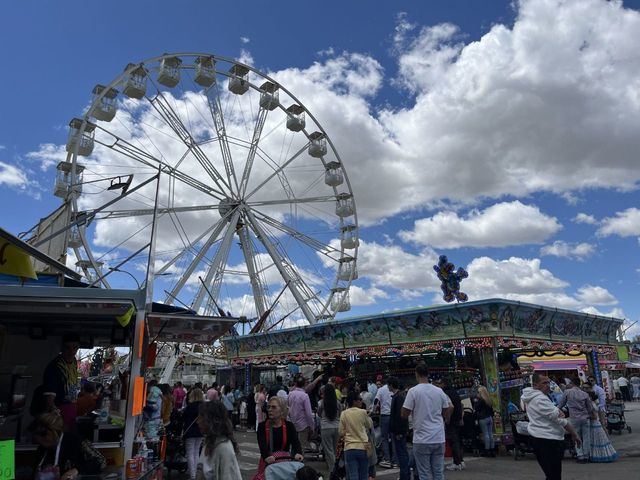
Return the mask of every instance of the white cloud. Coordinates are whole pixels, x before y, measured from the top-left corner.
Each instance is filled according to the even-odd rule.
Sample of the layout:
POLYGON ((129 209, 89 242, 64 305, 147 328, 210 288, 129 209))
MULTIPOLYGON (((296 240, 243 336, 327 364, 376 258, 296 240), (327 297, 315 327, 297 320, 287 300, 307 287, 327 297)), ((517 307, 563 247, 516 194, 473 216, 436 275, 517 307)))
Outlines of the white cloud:
POLYGON ((381 289, 374 287, 366 289, 353 284, 350 289, 350 301, 352 306, 363 306, 376 304, 381 299, 385 299, 389 298, 389 294, 381 289))
POLYGON ((245 36, 241 36, 240 39, 241 43, 244 44, 248 44, 250 42, 250 38, 245 36))
POLYGON ((27 153, 26 157, 30 160, 33 160, 39 162, 42 170, 47 170, 51 167, 57 165, 58 163, 66 160, 67 154, 65 145, 57 145, 49 143, 39 145, 38 150, 27 153))
POLYGON ((552 256, 572 258, 581 260, 593 254, 595 250, 594 245, 587 243, 570 243, 558 240, 541 248, 540 254, 544 256, 552 256))
POLYGON ((502 247, 513 245, 529 244, 542 242, 562 228, 557 219, 544 214, 535 206, 525 205, 518 201, 495 204, 481 211, 473 210, 463 218, 454 212, 440 212, 432 217, 416 220, 413 231, 402 231, 398 234, 403 240, 408 241, 421 245, 429 245, 439 248, 482 247, 502 247))
POLYGON ((594 216, 589 214, 584 213, 580 212, 582 213, 579 213, 574 217, 572 221, 579 224, 585 224, 594 225, 598 223, 598 222, 594 216))
POLYGON ((609 311, 603 311, 591 306, 580 309, 581 312, 595 315, 599 315, 607 317, 612 317, 620 319, 624 319, 626 316, 623 310, 617 307, 613 308, 609 311))
POLYGON ((620 212, 616 212, 615 216, 605 218, 601 221, 601 225, 597 232, 598 235, 603 236, 617 235, 623 237, 636 236, 640 236, 640 209, 636 208, 629 208, 620 212))
POLYGON ((0 185, 6 185, 6 186, 20 189, 24 189, 28 185, 29 181, 26 175, 19 169, 16 166, 0 161, 0 185))
POLYGON ((602 287, 589 285, 584 285, 578 289, 576 297, 586 304, 597 305, 614 305, 618 303, 618 300, 606 289, 602 287))

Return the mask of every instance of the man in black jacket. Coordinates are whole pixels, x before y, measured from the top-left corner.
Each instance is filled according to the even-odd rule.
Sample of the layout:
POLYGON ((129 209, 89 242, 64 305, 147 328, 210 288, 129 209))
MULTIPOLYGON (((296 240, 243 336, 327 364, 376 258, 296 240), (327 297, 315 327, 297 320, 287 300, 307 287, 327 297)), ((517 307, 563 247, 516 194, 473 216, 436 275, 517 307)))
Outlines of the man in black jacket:
POLYGON ((449 444, 452 452, 453 462, 445 468, 448 470, 463 470, 465 467, 465 463, 463 460, 463 452, 460 432, 463 420, 463 409, 460 397, 456 389, 452 388, 449 383, 448 379, 442 378, 437 384, 445 393, 449 397, 454 408, 453 412, 448 423, 445 427, 445 432, 446 440, 449 444))
POLYGON ((401 413, 405 398, 405 392, 400 390, 400 384, 398 379, 394 377, 390 377, 387 382, 389 389, 393 395, 391 404, 390 423, 390 431, 397 460, 399 464, 400 472, 399 480, 409 480, 410 476, 409 457, 407 447, 407 437, 409 430, 409 426, 408 419, 402 417, 401 413))

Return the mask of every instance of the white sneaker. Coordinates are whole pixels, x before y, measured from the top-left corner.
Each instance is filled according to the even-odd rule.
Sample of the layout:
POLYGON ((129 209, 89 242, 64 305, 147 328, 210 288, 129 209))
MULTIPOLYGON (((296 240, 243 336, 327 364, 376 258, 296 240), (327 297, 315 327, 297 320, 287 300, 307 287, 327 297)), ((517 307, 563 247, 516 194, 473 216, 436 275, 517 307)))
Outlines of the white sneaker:
POLYGON ((460 467, 460 470, 464 470, 466 467, 466 465, 464 461, 462 461, 460 465, 461 469, 460 467))
POLYGON ((382 460, 379 464, 382 468, 392 468, 392 466, 391 462, 386 460, 382 460))
POLYGON ((464 467, 463 468, 462 464, 457 464, 453 463, 448 465, 444 468, 448 471, 459 471, 463 469, 464 467))

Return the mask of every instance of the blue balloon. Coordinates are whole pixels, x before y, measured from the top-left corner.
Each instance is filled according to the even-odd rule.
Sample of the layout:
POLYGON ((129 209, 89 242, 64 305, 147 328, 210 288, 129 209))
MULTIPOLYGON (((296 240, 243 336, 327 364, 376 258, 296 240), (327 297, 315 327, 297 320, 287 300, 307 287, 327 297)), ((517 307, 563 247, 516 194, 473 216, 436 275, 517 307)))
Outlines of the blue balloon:
POLYGON ((456 270, 454 265, 450 263, 445 255, 441 255, 439 258, 438 264, 433 266, 438 278, 441 282, 441 287, 443 294, 443 299, 447 302, 451 302, 455 300, 462 302, 468 301, 468 297, 465 293, 460 291, 460 283, 463 279, 468 277, 468 272, 461 267, 456 270))

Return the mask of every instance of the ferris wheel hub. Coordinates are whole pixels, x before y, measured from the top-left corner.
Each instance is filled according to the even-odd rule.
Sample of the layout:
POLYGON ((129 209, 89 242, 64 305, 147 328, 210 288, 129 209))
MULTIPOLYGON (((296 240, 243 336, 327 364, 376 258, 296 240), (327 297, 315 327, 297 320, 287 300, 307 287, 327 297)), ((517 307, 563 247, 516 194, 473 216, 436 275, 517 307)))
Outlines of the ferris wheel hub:
POLYGON ((231 215, 230 215, 232 211, 236 209, 241 203, 236 199, 231 198, 227 197, 220 201, 218 208, 219 213, 222 218, 226 217, 230 220, 231 215))

